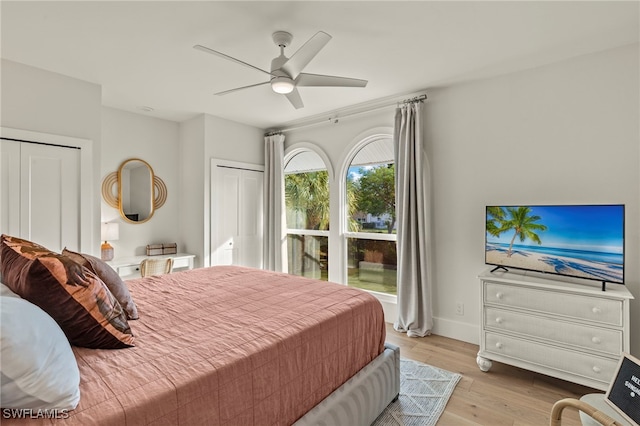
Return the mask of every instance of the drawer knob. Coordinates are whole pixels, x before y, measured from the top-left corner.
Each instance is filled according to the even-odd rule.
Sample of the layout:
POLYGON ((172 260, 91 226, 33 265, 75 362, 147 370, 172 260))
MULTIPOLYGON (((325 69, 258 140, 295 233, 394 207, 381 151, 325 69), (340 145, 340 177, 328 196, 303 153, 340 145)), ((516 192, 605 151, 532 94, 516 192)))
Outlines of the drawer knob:
POLYGON ((597 366, 595 366, 591 369, 596 373, 600 373, 601 371, 601 369, 597 366))
POLYGON ((598 314, 601 313, 601 309, 598 307, 594 307, 593 306, 592 311, 594 314, 598 314))
POLYGON ((598 337, 593 337, 591 340, 592 342, 596 344, 600 344, 601 343, 601 339, 598 337))
POLYGON ((497 294, 496 292, 496 297, 497 299, 501 299, 503 298, 503 294, 502 292, 498 292, 497 294))
POLYGON ((499 342, 495 344, 496 348, 501 349, 502 349, 504 345, 502 344, 504 343, 499 342))
POLYGON ((495 319, 496 323, 500 324, 504 322, 503 321, 502 317, 498 317, 495 319))

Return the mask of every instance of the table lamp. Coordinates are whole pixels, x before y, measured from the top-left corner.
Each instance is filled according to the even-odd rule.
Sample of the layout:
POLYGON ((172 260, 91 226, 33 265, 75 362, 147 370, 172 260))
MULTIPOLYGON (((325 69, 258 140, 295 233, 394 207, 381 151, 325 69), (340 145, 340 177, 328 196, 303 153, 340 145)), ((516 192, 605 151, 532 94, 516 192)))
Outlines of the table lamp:
POLYGON ((105 261, 111 261, 114 257, 114 250, 112 246, 107 241, 114 241, 118 240, 119 236, 119 227, 118 223, 102 223, 101 226, 101 238, 104 242, 101 246, 101 259, 105 261))

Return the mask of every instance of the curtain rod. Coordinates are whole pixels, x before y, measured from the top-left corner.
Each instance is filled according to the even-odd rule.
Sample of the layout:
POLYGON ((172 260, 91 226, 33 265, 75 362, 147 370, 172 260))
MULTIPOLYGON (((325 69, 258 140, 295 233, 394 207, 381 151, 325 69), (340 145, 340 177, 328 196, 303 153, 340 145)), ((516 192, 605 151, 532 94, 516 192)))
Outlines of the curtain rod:
POLYGON ((427 99, 427 94, 422 94, 412 98, 399 101, 395 101, 386 103, 356 111, 341 113, 337 112, 332 115, 330 115, 328 119, 321 119, 307 122, 299 125, 295 125, 285 128, 270 130, 264 134, 267 136, 271 136, 277 134, 281 134, 289 131, 296 130, 321 124, 328 122, 336 124, 338 123, 340 118, 350 117, 383 109, 393 106, 399 107, 400 105, 418 102, 421 102, 427 99))
POLYGON ((417 96, 413 98, 404 100, 400 102, 398 102, 398 106, 402 104, 407 104, 411 103, 422 102, 427 99, 427 95, 426 94, 422 94, 424 95, 417 96))

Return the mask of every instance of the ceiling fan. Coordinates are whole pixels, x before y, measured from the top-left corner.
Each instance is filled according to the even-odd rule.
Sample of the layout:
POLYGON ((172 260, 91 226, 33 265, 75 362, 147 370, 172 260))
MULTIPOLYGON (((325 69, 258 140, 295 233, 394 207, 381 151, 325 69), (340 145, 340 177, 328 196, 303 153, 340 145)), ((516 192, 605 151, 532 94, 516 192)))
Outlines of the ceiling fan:
POLYGON ((270 76, 269 81, 259 83, 219 92, 215 95, 222 95, 249 88, 269 84, 274 92, 285 95, 292 105, 297 109, 305 106, 296 87, 317 87, 321 86, 328 87, 366 87, 366 80, 326 75, 312 74, 301 72, 306 66, 332 38, 329 34, 319 31, 313 36, 297 51, 288 59, 284 54, 284 50, 291 42, 293 37, 290 33, 283 31, 275 31, 272 36, 274 42, 280 49, 280 55, 272 60, 270 72, 220 52, 201 45, 194 45, 195 49, 216 55, 226 59, 262 72, 270 76))

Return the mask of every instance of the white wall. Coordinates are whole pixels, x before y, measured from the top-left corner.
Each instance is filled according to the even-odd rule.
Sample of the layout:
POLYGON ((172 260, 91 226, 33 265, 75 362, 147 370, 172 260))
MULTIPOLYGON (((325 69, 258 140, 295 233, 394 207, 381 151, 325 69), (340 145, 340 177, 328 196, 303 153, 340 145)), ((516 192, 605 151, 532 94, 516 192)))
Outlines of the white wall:
MULTIPOLYGON (((639 65, 638 44, 495 78, 429 90, 425 108, 425 138, 432 172, 435 212, 435 230, 434 299, 435 333, 478 344, 479 332, 479 282, 475 276, 484 269, 484 209, 487 204, 626 203, 626 284, 636 298, 632 303, 631 323, 640 325, 640 196, 639 65), (464 316, 455 315, 456 302, 464 303, 464 316)), ((324 149, 333 163, 334 170, 339 168, 338 160, 352 142, 368 129, 393 125, 393 108, 360 117, 287 133, 285 143, 287 147, 300 142, 316 143, 324 149)), ((637 356, 640 352, 640 335, 634 327, 631 351, 637 356)))
POLYGON ((123 161, 133 158, 139 158, 150 164, 155 174, 163 180, 167 188, 167 199, 163 206, 155 211, 151 219, 145 223, 131 224, 121 219, 118 210, 101 201, 101 222, 119 222, 119 241, 109 242, 114 248, 116 258, 145 254, 147 244, 177 242, 179 251, 184 251, 184 245, 179 230, 179 222, 178 207, 182 190, 179 178, 179 123, 110 108, 102 107, 102 132, 103 148, 100 175, 103 180, 109 173, 115 172, 123 161))
POLYGON ((204 194, 205 165, 206 159, 204 155, 204 137, 205 131, 204 114, 179 124, 180 135, 179 150, 180 193, 179 214, 180 220, 179 227, 186 252, 196 254, 195 266, 200 267, 204 266, 203 260, 204 256, 204 223, 205 219, 204 194))
POLYGON ((632 337, 632 352, 640 355, 640 276, 639 197, 640 175, 639 89, 638 44, 488 80, 430 91, 426 109, 426 138, 433 175, 435 215, 435 279, 434 304, 436 316, 440 318, 436 332, 471 341, 467 333, 479 323, 479 284, 475 274, 484 269, 484 209, 487 204, 626 203, 626 285, 637 299, 632 303, 631 322, 635 325, 632 337), (465 304, 465 316, 454 315, 457 300, 465 304))
POLYGON ((181 183, 183 190, 182 201, 180 205, 180 228, 187 251, 196 255, 195 266, 200 267, 210 265, 210 162, 212 158, 264 165, 263 130, 254 127, 209 115, 204 114, 180 124, 180 145, 181 183))
POLYGON ((2 59, 1 64, 1 73, 0 126, 4 127, 85 139, 92 141, 93 167, 90 200, 82 208, 82 214, 90 218, 89 228, 93 231, 86 251, 99 255, 100 249, 99 221, 100 217, 100 179, 101 129, 101 86, 11 61, 2 59))

